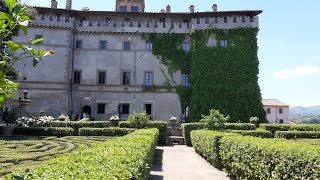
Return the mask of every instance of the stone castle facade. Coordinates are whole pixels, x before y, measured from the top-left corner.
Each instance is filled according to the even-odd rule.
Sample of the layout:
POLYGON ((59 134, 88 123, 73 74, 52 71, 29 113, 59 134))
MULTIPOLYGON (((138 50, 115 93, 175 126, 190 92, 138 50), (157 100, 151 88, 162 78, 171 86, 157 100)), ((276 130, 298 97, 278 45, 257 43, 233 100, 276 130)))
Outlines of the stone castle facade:
MULTIPOLYGON (((58 117, 61 113, 76 114, 88 113, 97 120, 107 120, 113 115, 120 113, 122 118, 126 119, 129 114, 139 111, 147 111, 153 119, 168 120, 171 116, 175 116, 182 121, 184 114, 188 116, 188 108, 181 107, 178 94, 172 90, 168 90, 164 85, 166 80, 162 70, 167 70, 166 66, 160 63, 158 58, 152 54, 152 42, 147 42, 142 38, 142 34, 153 33, 185 33, 185 40, 182 46, 188 52, 191 48, 192 40, 190 34, 193 29, 200 30, 211 28, 228 29, 242 27, 258 27, 260 10, 228 11, 218 11, 216 5, 212 6, 212 10, 207 12, 195 12, 195 6, 190 6, 190 12, 184 13, 172 13, 169 5, 159 13, 151 12, 145 12, 145 0, 116 0, 116 11, 109 12, 105 11, 90 11, 87 7, 80 11, 72 10, 72 0, 67 0, 66 9, 57 9, 57 0, 51 0, 51 8, 37 7, 38 17, 29 27, 28 37, 21 36, 14 38, 17 43, 28 43, 29 39, 42 38, 46 39, 35 46, 47 50, 52 49, 56 52, 55 56, 47 58, 32 69, 32 60, 17 63, 17 68, 22 75, 19 79, 20 83, 20 94, 27 89, 32 100, 29 110, 32 114, 41 113, 58 117)), ((173 75, 174 81, 185 86, 189 85, 188 74, 182 74, 176 71, 173 75)), ((208 43, 215 44, 221 44, 213 39, 208 43)))

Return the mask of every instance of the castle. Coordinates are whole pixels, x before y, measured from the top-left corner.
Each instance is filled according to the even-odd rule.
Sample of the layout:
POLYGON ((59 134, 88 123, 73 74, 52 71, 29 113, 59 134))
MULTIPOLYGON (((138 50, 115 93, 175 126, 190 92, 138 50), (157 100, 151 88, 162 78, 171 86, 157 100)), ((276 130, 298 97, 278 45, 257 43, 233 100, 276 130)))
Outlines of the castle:
MULTIPOLYGON (((35 7, 38 12, 38 18, 31 23, 27 37, 22 35, 15 38, 18 43, 28 43, 30 39, 45 38, 44 42, 34 45, 43 49, 52 49, 56 52, 55 56, 47 58, 39 63, 36 67, 32 68, 32 61, 23 61, 18 63, 16 67, 22 75, 18 80, 20 84, 20 95, 23 90, 28 90, 32 101, 28 111, 34 114, 41 112, 48 115, 58 116, 62 113, 75 114, 87 113, 96 120, 107 120, 113 115, 121 113, 121 118, 126 119, 130 113, 141 111, 145 111, 150 114, 152 119, 168 120, 173 115, 180 120, 189 115, 189 106, 181 107, 179 97, 175 91, 165 87, 165 77, 168 67, 159 62, 159 58, 152 54, 153 43, 142 38, 143 35, 153 33, 158 34, 175 33, 184 34, 185 40, 181 46, 186 52, 191 50, 192 42, 191 34, 192 30, 205 30, 209 28, 228 29, 243 27, 251 27, 258 28, 259 24, 258 15, 263 12, 259 10, 219 11, 217 5, 213 5, 211 10, 206 12, 196 12, 193 4, 189 8, 190 12, 172 12, 169 5, 160 12, 145 12, 145 0, 116 0, 115 11, 90 11, 89 8, 84 8, 80 11, 72 9, 72 0, 67 0, 66 9, 57 9, 57 0, 51 0, 51 8, 43 7, 35 7)), ((183 86, 189 86, 189 74, 177 71, 172 74, 172 80, 183 86)), ((218 42, 213 38, 207 44, 226 46, 226 41, 218 42)))

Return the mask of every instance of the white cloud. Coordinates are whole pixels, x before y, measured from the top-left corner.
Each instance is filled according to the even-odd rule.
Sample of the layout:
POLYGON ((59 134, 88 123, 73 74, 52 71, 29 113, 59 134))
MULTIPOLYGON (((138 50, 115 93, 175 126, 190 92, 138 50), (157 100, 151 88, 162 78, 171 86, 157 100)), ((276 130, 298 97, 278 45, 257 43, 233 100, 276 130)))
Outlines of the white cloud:
POLYGON ((287 79, 291 77, 301 77, 317 73, 320 73, 320 68, 319 66, 305 65, 301 65, 303 66, 298 66, 292 69, 285 69, 277 72, 273 74, 273 77, 277 79, 287 79))

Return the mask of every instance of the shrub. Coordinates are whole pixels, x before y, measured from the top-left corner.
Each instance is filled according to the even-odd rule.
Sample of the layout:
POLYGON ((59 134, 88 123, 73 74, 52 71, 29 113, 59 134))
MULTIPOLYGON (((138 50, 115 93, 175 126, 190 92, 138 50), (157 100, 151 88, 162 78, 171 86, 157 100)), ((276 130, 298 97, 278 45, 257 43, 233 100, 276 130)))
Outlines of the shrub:
POLYGON ((79 131, 79 136, 123 136, 133 132, 135 131, 133 129, 123 128, 80 128, 79 131))
POLYGON ((18 116, 18 114, 19 110, 15 108, 13 108, 9 109, 7 106, 5 109, 4 107, 4 111, 1 107, 0 111, 0 115, 2 119, 7 125, 13 123, 17 120, 18 116))
MULTIPOLYGON (((142 128, 157 128, 159 131, 159 144, 165 144, 166 142, 167 135, 167 131, 168 127, 167 122, 161 121, 149 121, 149 123, 145 125, 146 126, 142 128)), ((119 127, 122 128, 135 128, 135 126, 131 123, 128 121, 120 121, 119 123, 119 127)))
POLYGON ((255 130, 256 128, 257 127, 253 124, 249 123, 225 123, 225 129, 234 130, 255 130))
POLYGON ((20 135, 39 136, 56 136, 60 137, 67 136, 72 136, 74 132, 75 131, 71 128, 65 127, 66 128, 58 127, 15 127, 14 130, 13 135, 20 135))
POLYGON ((210 114, 206 116, 204 115, 202 115, 202 120, 201 118, 200 122, 205 123, 205 128, 211 130, 220 130, 225 129, 224 123, 230 118, 229 116, 225 117, 223 116, 225 115, 221 114, 219 110, 210 109, 210 114))
POLYGON ((320 139, 320 132, 318 131, 276 131, 275 134, 275 138, 281 138, 292 139, 301 138, 316 139, 320 139))
POLYGON ((205 128, 205 123, 183 123, 182 125, 181 123, 182 130, 186 145, 188 146, 192 146, 192 144, 190 136, 191 131, 196 130, 200 130, 205 128))
POLYGON ((270 131, 274 134, 277 131, 289 131, 290 129, 290 125, 288 124, 260 124, 259 127, 266 130, 270 131))
POLYGON ((320 125, 314 125, 296 124, 260 124, 260 127, 267 130, 272 131, 270 132, 275 133, 277 131, 289 131, 293 130, 302 131, 320 131, 320 125))
POLYGON ((132 125, 135 128, 141 129, 145 127, 148 123, 150 119, 150 116, 145 112, 136 112, 134 113, 130 115, 129 114, 128 120, 132 125))
POLYGON ((272 138, 274 137, 272 133, 269 131, 262 129, 258 129, 256 130, 231 130, 227 132, 230 132, 235 133, 243 135, 258 137, 265 138, 272 138))
POLYGON ((30 171, 16 173, 10 176, 16 176, 16 179, 64 179, 68 180, 75 179, 137 179, 146 180, 148 177, 153 163, 153 159, 157 142, 158 134, 158 129, 149 129, 147 130, 139 130, 123 137, 113 139, 102 143, 98 143, 90 148, 77 151, 57 158, 49 161, 45 164, 30 171))
POLYGON ((87 127, 90 128, 106 128, 110 126, 110 122, 108 121, 83 121, 85 122, 77 121, 51 121, 49 122, 48 122, 40 124, 41 127, 70 127, 74 129, 74 134, 75 136, 79 134, 79 128, 87 127))

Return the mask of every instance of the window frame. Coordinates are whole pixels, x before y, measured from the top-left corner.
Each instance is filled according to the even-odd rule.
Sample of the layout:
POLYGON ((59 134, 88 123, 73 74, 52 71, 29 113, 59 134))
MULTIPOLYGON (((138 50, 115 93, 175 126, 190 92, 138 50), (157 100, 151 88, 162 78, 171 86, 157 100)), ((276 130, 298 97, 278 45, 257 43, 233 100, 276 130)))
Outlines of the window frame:
POLYGON ((121 84, 124 85, 131 85, 131 72, 129 71, 122 71, 122 75, 121 84), (125 82, 125 73, 128 73, 129 75, 128 82, 129 83, 125 82))
POLYGON ((190 42, 183 42, 182 47, 182 48, 185 52, 189 52, 190 50, 190 42))
POLYGON ((182 76, 182 86, 185 87, 189 87, 190 85, 190 74, 188 73, 183 73, 182 76))
POLYGON ((97 78, 98 82, 96 82, 100 85, 105 85, 106 84, 106 80, 107 72, 104 70, 98 70, 97 76, 99 76, 97 78), (104 73, 103 79, 100 79, 101 75, 100 77, 100 73, 104 73))
POLYGON ((123 115, 129 115, 130 113, 130 103, 120 103, 120 114, 123 115), (128 106, 127 110, 128 112, 129 113, 125 113, 123 112, 124 106, 128 106))
POLYGON ((74 70, 73 75, 73 84, 81 84, 82 75, 82 71, 80 70, 74 70), (79 76, 76 75, 76 73, 79 73, 79 76))
POLYGON ((271 114, 271 108, 267 108, 266 112, 267 114, 271 114))
POLYGON ((224 39, 223 38, 220 42, 220 46, 223 47, 227 47, 228 45, 228 40, 224 39))
POLYGON ((81 40, 76 40, 75 45, 75 49, 83 49, 83 41, 81 40))
POLYGON ((97 114, 105 114, 106 103, 97 103, 97 114))
POLYGON ((131 41, 124 41, 123 44, 123 50, 128 51, 132 50, 131 49, 131 41))
POLYGON ((120 5, 119 8, 119 12, 128 12, 128 6, 126 5, 120 5))
POLYGON ((279 108, 279 114, 283 114, 283 108, 279 108))
POLYGON ((131 6, 131 12, 140 12, 139 11, 139 6, 131 6), (134 11, 133 10, 133 8, 138 8, 134 11))
POLYGON ((107 41, 105 40, 100 40, 99 43, 99 49, 107 49, 107 41))
POLYGON ((146 50, 148 51, 152 51, 153 49, 153 43, 151 41, 147 41, 146 46, 146 50))
POLYGON ((144 86, 147 87, 152 87, 154 84, 154 73, 151 71, 145 71, 144 76, 144 86))

